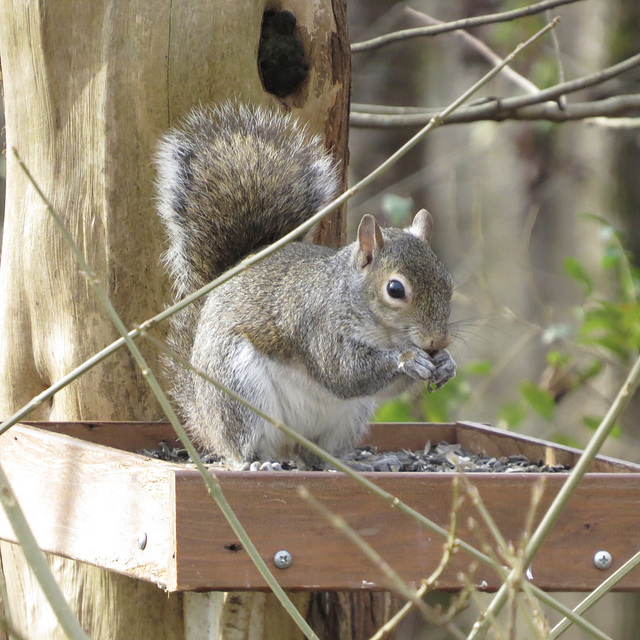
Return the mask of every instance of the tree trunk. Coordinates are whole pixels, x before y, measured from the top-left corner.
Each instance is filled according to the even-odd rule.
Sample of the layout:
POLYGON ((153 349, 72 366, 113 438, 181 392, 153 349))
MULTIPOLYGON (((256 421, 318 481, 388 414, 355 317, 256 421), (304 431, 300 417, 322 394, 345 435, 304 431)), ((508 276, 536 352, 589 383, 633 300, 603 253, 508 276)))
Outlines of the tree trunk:
MULTIPOLYGON (((284 0, 277 8, 290 10, 297 18, 310 72, 301 88, 280 100, 264 90, 258 70, 257 53, 266 0, 248 3, 215 0, 169 1, 59 0, 51 2, 0 0, 0 52, 4 82, 8 156, 6 213, 0 283, 0 414, 4 419, 65 374, 118 337, 39 198, 19 168, 10 149, 16 148, 74 237, 129 328, 158 312, 169 299, 167 280, 158 264, 164 241, 154 206, 152 158, 158 136, 195 105, 235 98, 244 102, 280 105, 309 123, 310 130, 323 134, 327 144, 346 167, 349 62, 344 0, 284 0)), ((215 624, 198 636, 185 619, 182 595, 167 595, 155 586, 65 559, 50 557, 51 566, 74 611, 94 640, 213 638, 215 624)), ((162 415, 129 354, 122 349, 38 408, 30 419, 74 420, 87 419, 155 420, 162 415)), ((15 626, 28 638, 54 639, 63 637, 18 547, 2 543, 2 562, 9 589, 9 605, 15 626)), ((336 246, 342 239, 344 226, 339 217, 322 226, 318 238, 336 246)), ((229 615, 229 598, 216 595, 221 617, 229 615)), ((155 352, 141 345, 151 365, 158 361, 155 352)), ((258 614, 268 620, 271 604, 270 598, 258 614)), ((279 638, 296 637, 286 631, 279 638)))

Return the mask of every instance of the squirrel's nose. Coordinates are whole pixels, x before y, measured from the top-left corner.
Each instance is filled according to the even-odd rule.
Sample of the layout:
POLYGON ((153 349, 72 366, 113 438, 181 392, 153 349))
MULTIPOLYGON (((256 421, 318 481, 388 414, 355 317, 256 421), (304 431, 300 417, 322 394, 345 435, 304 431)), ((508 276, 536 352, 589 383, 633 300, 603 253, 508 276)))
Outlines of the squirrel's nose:
POLYGON ((448 330, 445 330, 435 335, 431 336, 429 348, 435 350, 440 350, 444 349, 449 345, 450 341, 450 335, 448 330))

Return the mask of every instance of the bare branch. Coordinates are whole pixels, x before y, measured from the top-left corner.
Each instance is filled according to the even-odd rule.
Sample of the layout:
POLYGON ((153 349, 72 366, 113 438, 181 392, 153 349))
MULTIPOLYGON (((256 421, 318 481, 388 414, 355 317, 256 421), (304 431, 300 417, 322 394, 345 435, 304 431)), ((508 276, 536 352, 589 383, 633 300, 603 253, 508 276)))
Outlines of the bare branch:
MULTIPOLYGON (((477 120, 503 120, 507 118, 515 118, 515 112, 530 105, 538 105, 549 100, 556 100, 563 95, 598 85, 640 66, 640 53, 600 71, 566 82, 562 82, 533 94, 503 98, 485 98, 483 102, 458 110, 455 115, 444 118, 444 122, 450 124, 454 122, 471 122, 477 120), (466 120, 455 120, 462 117, 466 114, 466 120)), ((632 100, 637 96, 619 96, 615 98, 610 98, 589 104, 598 104, 602 106, 609 100, 620 100, 625 109, 620 115, 630 115, 637 107, 637 103, 632 100)), ((416 126, 423 122, 428 122, 430 118, 439 113, 438 109, 421 111, 423 120, 416 119, 411 125, 416 126)), ((583 117, 591 117, 609 114, 595 113, 583 117)), ((557 122, 569 119, 557 116, 557 122)), ((366 126, 353 122, 354 126, 366 126)), ((405 122, 401 126, 407 126, 410 122, 405 122)), ((577 105, 573 105, 569 108, 574 109, 577 105)))
MULTIPOLYGON (((587 610, 598 601, 632 570, 640 564, 640 552, 637 552, 632 558, 627 561, 585 598, 580 604, 575 607, 573 611, 580 614, 587 610)), ((572 623, 568 618, 564 618, 552 629, 549 637, 554 639, 560 636, 572 623)))
POLYGON ((464 19, 438 25, 403 30, 384 35, 370 40, 352 44, 351 49, 352 53, 374 50, 396 41, 425 36, 433 36, 448 32, 489 24, 509 21, 518 18, 537 14, 561 5, 570 4, 582 0, 544 0, 544 1, 524 8, 498 13, 464 19))
MULTIPOLYGON (((543 120, 555 122, 562 122, 576 120, 588 120, 592 122, 597 119, 596 124, 604 124, 600 119, 611 118, 620 118, 624 121, 618 127, 636 127, 640 125, 640 119, 622 116, 638 116, 640 112, 640 94, 618 96, 590 102, 568 104, 564 110, 559 107, 557 102, 546 102, 519 108, 509 106, 509 99, 492 101, 480 106, 472 106, 460 109, 445 120, 443 124, 448 125, 483 121, 524 120, 528 121, 543 120)), ((350 118, 351 126, 363 128, 389 128, 414 126, 421 126, 440 111, 436 110, 424 110, 420 113, 399 114, 369 113, 353 111, 350 118)), ((615 121, 605 121, 607 126, 616 127, 615 121)), ((366 110, 368 105, 359 105, 366 110)))
MULTIPOLYGON (((601 422, 575 466, 570 473, 537 527, 528 543, 523 556, 523 566, 529 565, 539 550, 545 539, 560 515, 590 466, 594 458, 610 434, 614 426, 629 404, 640 384, 640 356, 634 363, 614 402, 601 422)), ((483 614, 489 613, 493 616, 497 616, 508 598, 508 584, 515 576, 513 569, 510 575, 496 594, 490 605, 483 614)), ((486 618, 481 617, 476 622, 467 640, 480 640, 486 636, 486 618)))
POLYGON ((614 118, 602 117, 596 117, 585 120, 585 122, 589 124, 593 124, 601 127, 615 129, 631 129, 640 128, 640 117, 618 117, 614 118))
MULTIPOLYGON (((455 31, 453 35, 460 37, 463 41, 469 45, 493 65, 497 65, 502 62, 502 58, 497 54, 484 42, 464 30, 460 29, 455 31)), ((514 70, 509 66, 505 66, 502 70, 502 74, 528 93, 536 94, 540 89, 529 80, 514 70)), ((446 23, 421 12, 408 7, 406 10, 407 13, 428 24, 435 25, 442 25, 446 23)), ((554 39, 557 40, 556 31, 552 31, 554 39)))
MULTIPOLYGON (((559 107, 556 101, 563 95, 601 84, 627 71, 640 66, 640 53, 598 72, 569 81, 560 83, 534 94, 503 98, 486 98, 481 102, 462 108, 444 119, 444 124, 449 124, 487 120, 503 120, 507 119, 530 120, 549 120, 558 122, 588 118, 630 116, 637 115, 640 106, 638 94, 617 96, 597 101, 570 105, 564 110, 559 107)), ((425 110, 406 108, 400 111, 396 108, 353 104, 350 124, 357 127, 376 127, 421 126, 439 112, 439 108, 425 110)))
MULTIPOLYGON (((559 39, 555 30, 551 32, 551 37, 554 49, 554 53, 557 61, 558 69, 558 82, 564 84, 565 80, 564 66, 562 60, 559 39)), ((566 95, 558 96, 557 102, 560 109, 566 109, 567 106, 566 95)), ((548 9, 545 13, 548 21, 552 19, 551 13, 548 9)))

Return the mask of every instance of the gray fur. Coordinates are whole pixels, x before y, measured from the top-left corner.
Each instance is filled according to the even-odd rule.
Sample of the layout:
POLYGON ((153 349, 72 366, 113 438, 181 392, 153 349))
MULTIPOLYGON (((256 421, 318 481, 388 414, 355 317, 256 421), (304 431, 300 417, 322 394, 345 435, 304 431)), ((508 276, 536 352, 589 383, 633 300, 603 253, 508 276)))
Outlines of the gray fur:
MULTIPOLYGON (((452 286, 450 277, 425 240, 432 218, 422 211, 412 228, 382 230, 369 219, 362 225, 359 241, 338 251, 301 242, 289 245, 212 291, 205 300, 178 315, 171 326, 171 343, 184 357, 276 420, 282 421, 335 454, 346 452, 363 437, 378 399, 399 393, 421 379, 439 387, 455 374, 455 365, 445 348, 449 340, 448 321, 452 286), (397 301, 385 293, 388 280, 396 278, 405 284, 410 297, 397 301)), ((293 120, 274 111, 227 105, 193 112, 183 127, 164 136, 158 157, 159 211, 170 240, 165 262, 173 278, 177 298, 191 293, 249 254, 289 232, 329 202, 337 192, 337 172, 318 138, 310 138, 293 120)), ((173 366, 174 395, 190 432, 205 446, 235 461, 302 455, 273 426, 191 372, 173 366)))

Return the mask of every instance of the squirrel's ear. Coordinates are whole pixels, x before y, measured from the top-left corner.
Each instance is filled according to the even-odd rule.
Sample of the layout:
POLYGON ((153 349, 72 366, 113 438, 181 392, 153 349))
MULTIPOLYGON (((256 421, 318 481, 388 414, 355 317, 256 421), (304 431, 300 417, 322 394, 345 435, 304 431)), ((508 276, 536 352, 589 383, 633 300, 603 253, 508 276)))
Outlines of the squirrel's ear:
POLYGON ((384 242, 381 230, 373 216, 366 214, 363 217, 359 225, 358 232, 358 249, 356 255, 357 266, 361 269, 363 269, 370 265, 378 252, 382 249, 384 242))
POLYGON ((412 234, 425 242, 429 243, 431 240, 433 229, 433 219, 430 213, 426 209, 421 209, 415 216, 412 224, 408 231, 412 234))

